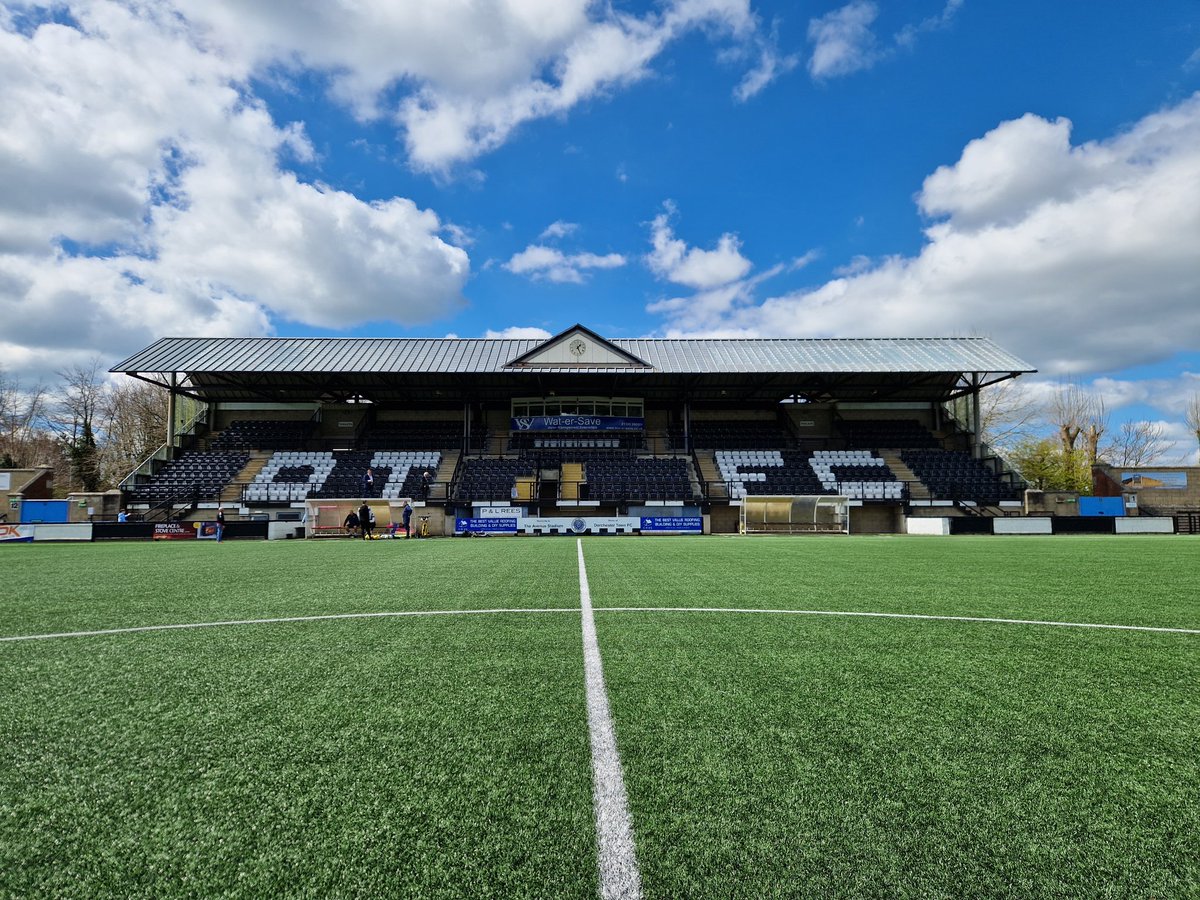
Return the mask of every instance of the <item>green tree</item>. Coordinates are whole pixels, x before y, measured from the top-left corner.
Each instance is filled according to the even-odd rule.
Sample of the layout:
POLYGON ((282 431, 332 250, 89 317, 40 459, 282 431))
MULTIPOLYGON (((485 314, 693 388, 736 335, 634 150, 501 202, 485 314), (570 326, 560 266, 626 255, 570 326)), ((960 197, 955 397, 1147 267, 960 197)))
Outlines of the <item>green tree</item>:
POLYGON ((1079 449, 1067 449, 1061 440, 1046 438, 1024 438, 1014 446, 1008 457, 1010 462, 1027 482, 1035 489, 1072 491, 1087 494, 1091 494, 1091 475, 1085 452, 1079 449))

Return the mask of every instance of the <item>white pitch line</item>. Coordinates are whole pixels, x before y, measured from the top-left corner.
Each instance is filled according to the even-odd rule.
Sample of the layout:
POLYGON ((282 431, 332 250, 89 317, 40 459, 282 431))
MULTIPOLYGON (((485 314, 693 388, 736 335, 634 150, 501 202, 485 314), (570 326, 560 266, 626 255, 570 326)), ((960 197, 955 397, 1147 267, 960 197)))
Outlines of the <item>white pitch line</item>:
POLYGON ((368 613, 352 613, 221 621, 197 623, 167 624, 84 631, 0 637, 0 642, 13 642, 61 638, 102 636, 157 631, 251 625, 293 623, 334 620, 455 615, 476 615, 514 613, 579 613, 575 607, 554 608, 439 610, 409 611, 391 611, 368 613))
POLYGON ((610 900, 621 898, 632 900, 641 897, 641 885, 626 791, 605 684, 581 540, 577 539, 587 709, 593 773, 594 810, 597 832, 601 897, 610 900))
MULTIPOLYGON (((91 637, 146 632, 252 625, 277 624, 332 620, 430 616, 538 613, 579 613, 575 607, 556 608, 518 608, 394 611, 337 614, 138 626, 111 629, 9 636, 0 636, 0 642, 17 642, 60 638, 91 637)), ((636 613, 675 612, 800 615, 836 617, 858 617, 1026 625, 1200 635, 1200 629, 1096 623, 1086 623, 961 616, 860 611, 773 609, 763 608, 689 607, 600 607, 599 612, 632 612, 636 613)))
POLYGON ((945 615, 892 613, 888 612, 752 608, 696 607, 600 607, 599 612, 695 612, 749 614, 768 614, 843 617, 860 617, 980 623, 1047 626, 1068 628, 1099 629, 1200 635, 1200 629, 1096 623, 1088 623, 945 615))

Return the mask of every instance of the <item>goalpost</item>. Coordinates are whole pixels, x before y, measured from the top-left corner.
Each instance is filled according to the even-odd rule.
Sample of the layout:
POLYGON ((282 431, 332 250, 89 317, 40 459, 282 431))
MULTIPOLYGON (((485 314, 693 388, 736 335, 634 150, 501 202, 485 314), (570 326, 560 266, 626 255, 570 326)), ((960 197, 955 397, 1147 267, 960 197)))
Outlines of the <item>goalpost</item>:
POLYGON ((849 533, 849 498, 842 496, 816 495, 765 496, 753 495, 742 498, 740 512, 740 532, 745 533, 849 533))

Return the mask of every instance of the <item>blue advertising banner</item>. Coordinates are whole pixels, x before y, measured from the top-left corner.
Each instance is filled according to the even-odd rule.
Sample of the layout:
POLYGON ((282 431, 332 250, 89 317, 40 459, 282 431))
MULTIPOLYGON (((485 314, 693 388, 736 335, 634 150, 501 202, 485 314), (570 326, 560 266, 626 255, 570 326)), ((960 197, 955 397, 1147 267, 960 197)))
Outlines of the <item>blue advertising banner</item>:
POLYGON ((455 527, 455 533, 499 533, 514 534, 517 529, 517 519, 492 517, 482 518, 469 518, 457 517, 455 527))
POLYGON ((559 430, 582 431, 638 431, 644 429, 644 418, 635 417, 573 415, 543 416, 515 417, 511 419, 511 431, 548 431, 559 430))
POLYGON ((701 516, 656 516, 654 517, 642 517, 640 529, 642 533, 689 533, 702 534, 703 520, 701 516))

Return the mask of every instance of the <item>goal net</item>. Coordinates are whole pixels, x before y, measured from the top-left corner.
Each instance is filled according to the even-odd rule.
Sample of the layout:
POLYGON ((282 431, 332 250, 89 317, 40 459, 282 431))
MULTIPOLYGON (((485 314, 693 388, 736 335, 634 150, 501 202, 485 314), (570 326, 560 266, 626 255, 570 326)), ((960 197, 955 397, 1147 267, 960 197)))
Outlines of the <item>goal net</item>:
POLYGON ((740 529, 742 533, 849 533, 849 498, 842 496, 818 495, 788 496, 747 496, 742 499, 740 518, 740 529))

